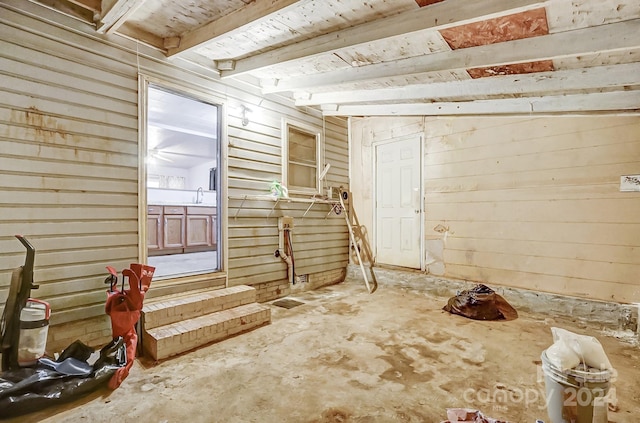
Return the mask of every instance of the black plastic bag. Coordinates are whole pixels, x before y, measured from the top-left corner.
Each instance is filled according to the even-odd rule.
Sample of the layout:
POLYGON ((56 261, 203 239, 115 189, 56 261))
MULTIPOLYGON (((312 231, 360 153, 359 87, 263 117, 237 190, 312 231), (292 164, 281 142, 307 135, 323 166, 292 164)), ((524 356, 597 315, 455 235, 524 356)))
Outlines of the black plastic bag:
POLYGON ((443 309, 451 313, 460 315, 477 320, 512 320, 518 317, 517 311, 502 297, 490 288, 482 284, 478 284, 470 290, 466 290, 461 292, 455 296, 450 298, 447 304, 443 309))
POLYGON ((126 348, 120 336, 101 349, 99 357, 93 365, 89 365, 86 361, 93 350, 78 341, 70 345, 56 362, 46 359, 41 359, 35 367, 23 368, 7 371, 0 374, 0 418, 7 418, 21 415, 53 405, 75 400, 95 390, 109 381, 115 372, 126 364, 126 348))

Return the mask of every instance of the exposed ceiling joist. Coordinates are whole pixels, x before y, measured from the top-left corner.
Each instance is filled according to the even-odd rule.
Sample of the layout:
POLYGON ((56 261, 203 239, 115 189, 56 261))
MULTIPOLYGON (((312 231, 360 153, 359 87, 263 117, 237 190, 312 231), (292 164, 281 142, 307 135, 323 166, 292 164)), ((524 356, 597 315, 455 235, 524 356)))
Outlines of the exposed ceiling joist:
POLYGON ((640 39, 636 34, 640 33, 640 18, 622 22, 529 38, 450 51, 359 67, 344 69, 312 75, 305 75, 278 81, 276 85, 263 87, 263 92, 267 93, 302 90, 309 88, 342 84, 351 82, 382 79, 396 76, 416 74, 446 70, 476 68, 543 60, 601 52, 628 49, 640 46, 640 39))
POLYGON ((254 1, 239 9, 229 14, 196 29, 181 35, 179 46, 168 49, 167 56, 173 56, 190 50, 204 43, 214 41, 216 38, 225 36, 250 24, 254 24, 262 20, 268 19, 271 15, 286 8, 296 4, 299 0, 272 0, 270 1, 254 1))
POLYGON ((132 14, 143 4, 145 0, 102 0, 101 17, 97 24, 97 33, 114 33, 128 18, 132 14))
POLYGON ((101 9, 101 0, 69 0, 70 3, 72 3, 89 10, 93 12, 94 13, 98 13, 101 9))
POLYGON ((482 2, 469 2, 465 0, 448 0, 445 2, 436 4, 417 10, 413 10, 315 37, 279 48, 238 60, 233 70, 222 72, 221 76, 225 78, 253 71, 274 65, 330 53, 334 51, 388 38, 404 35, 412 32, 430 29, 440 29, 462 24, 479 21, 501 15, 520 12, 542 6, 546 2, 538 0, 489 0, 482 2))
POLYGON ((215 62, 196 54, 192 52, 185 52, 187 53, 176 56, 171 57, 171 62, 177 63, 181 61, 191 64, 208 72, 212 72, 216 75, 211 75, 209 76, 215 79, 219 79, 220 73, 216 66, 215 62))
POLYGON ((4 0, 3 4, 38 4, 83 22, 99 24, 100 32, 115 32, 138 43, 152 46, 176 65, 211 78, 228 77, 229 84, 253 90, 260 86, 262 93, 282 93, 282 98, 293 98, 298 106, 323 109, 326 114, 352 115, 419 114, 524 114, 622 110, 639 115, 640 68, 640 3, 636 0, 485 0, 474 2, 462 0, 191 0, 187 2, 162 0, 138 0, 4 0))
POLYGON ((576 92, 580 90, 593 90, 640 85, 640 61, 635 63, 579 69, 562 70, 527 74, 497 76, 466 81, 454 81, 435 83, 409 85, 396 88, 328 92, 313 94, 307 99, 296 99, 296 106, 307 106, 338 103, 367 103, 393 101, 425 100, 443 98, 455 101, 482 96, 516 95, 525 96, 537 96, 549 93, 568 92, 576 92))
POLYGON ((38 2, 51 9, 56 10, 64 14, 80 20, 84 22, 94 22, 94 12, 83 5, 73 1, 55 0, 43 0, 38 2))
POLYGON ((159 37, 154 34, 150 33, 139 28, 136 28, 126 24, 122 24, 118 29, 118 34, 128 38, 145 44, 158 49, 163 50, 163 39, 159 37))
POLYGON ((337 106, 327 105, 322 107, 323 115, 328 116, 386 116, 390 115, 403 116, 470 115, 552 113, 602 111, 629 110, 640 111, 640 90, 600 93, 531 97, 512 99, 480 100, 465 102, 420 103, 416 104, 412 103, 381 105, 343 105, 337 106))

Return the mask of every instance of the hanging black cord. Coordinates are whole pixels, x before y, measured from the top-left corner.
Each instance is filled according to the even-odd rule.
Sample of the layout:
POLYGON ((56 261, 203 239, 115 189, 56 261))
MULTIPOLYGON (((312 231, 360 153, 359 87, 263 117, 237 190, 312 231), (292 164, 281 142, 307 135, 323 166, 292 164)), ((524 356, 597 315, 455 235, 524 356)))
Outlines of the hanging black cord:
MULTIPOLYGON (((283 232, 284 240, 284 251, 285 255, 290 255, 289 247, 288 234, 288 230, 286 229, 285 228, 283 232)), ((291 260, 291 258, 288 259, 291 260)))
POLYGON ((291 277, 292 282, 295 286, 295 264, 293 248, 292 243, 291 235, 289 230, 285 230, 287 246, 289 250, 289 256, 291 260, 292 266, 292 273, 291 277))

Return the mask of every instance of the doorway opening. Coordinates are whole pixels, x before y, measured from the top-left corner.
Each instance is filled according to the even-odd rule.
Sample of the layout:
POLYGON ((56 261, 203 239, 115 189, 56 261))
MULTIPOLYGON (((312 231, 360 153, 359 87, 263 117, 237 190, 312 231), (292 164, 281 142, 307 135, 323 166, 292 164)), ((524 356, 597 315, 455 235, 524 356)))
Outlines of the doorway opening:
POLYGON ((221 267, 220 213, 220 135, 221 107, 154 84, 149 84, 147 90, 146 131, 146 162, 147 234, 146 241, 147 263, 155 268, 154 279, 164 279, 208 273, 219 271, 221 267))

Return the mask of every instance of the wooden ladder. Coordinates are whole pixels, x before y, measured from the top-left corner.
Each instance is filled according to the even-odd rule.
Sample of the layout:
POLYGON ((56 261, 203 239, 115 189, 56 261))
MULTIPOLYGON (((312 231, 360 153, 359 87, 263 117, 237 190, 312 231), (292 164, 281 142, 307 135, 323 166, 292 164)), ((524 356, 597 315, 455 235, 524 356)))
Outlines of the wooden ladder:
POLYGON ((377 288, 377 282, 373 268, 374 261, 370 246, 359 222, 355 211, 353 214, 354 222, 352 222, 344 202, 344 197, 349 195, 340 187, 339 194, 340 207, 341 205, 349 231, 351 245, 355 251, 358 261, 368 292, 373 293, 377 288), (371 285, 360 253, 360 247, 358 241, 359 241, 367 256, 369 261, 372 281, 371 285))

